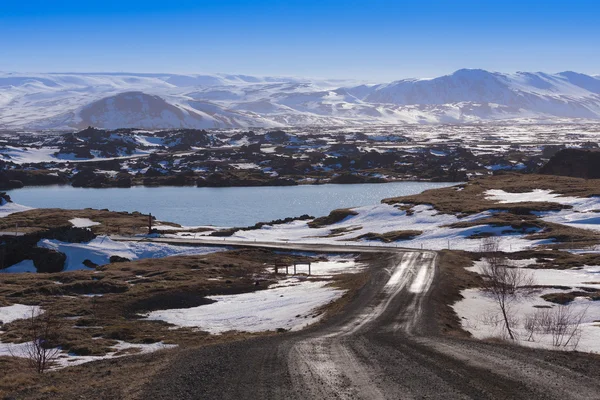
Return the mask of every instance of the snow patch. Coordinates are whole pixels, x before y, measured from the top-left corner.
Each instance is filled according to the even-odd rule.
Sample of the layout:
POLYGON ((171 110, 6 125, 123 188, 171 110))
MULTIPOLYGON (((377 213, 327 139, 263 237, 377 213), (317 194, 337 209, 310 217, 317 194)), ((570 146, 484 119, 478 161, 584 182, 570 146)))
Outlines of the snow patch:
POLYGON ((87 218, 74 218, 68 221, 75 227, 78 228, 85 228, 95 226, 101 224, 99 222, 95 222, 87 218))
POLYGON ((303 280, 294 277, 285 281, 268 289, 236 295, 214 296, 206 297, 217 302, 201 306, 185 309, 177 309, 153 311, 146 316, 151 320, 161 320, 180 327, 193 327, 215 334, 231 331, 257 332, 274 330, 281 328, 288 330, 298 330, 319 320, 321 315, 314 310, 341 297, 345 291, 327 287, 328 282, 303 280))

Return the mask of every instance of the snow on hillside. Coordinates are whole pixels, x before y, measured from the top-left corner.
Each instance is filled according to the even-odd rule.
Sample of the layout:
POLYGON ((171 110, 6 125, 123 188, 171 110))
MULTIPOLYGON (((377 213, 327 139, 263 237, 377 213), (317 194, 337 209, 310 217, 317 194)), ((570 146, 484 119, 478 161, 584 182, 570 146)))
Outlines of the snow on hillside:
POLYGON ((91 125, 103 128, 243 128, 252 126, 271 127, 285 126, 390 123, 462 123, 505 120, 524 122, 540 121, 549 122, 567 119, 600 120, 600 78, 573 72, 563 72, 555 74, 521 72, 510 74, 464 69, 452 74, 432 79, 407 79, 385 84, 358 85, 354 82, 339 80, 317 80, 283 77, 258 77, 226 74, 198 75, 112 73, 84 74, 32 74, 0 73, 0 128, 73 129, 91 125))

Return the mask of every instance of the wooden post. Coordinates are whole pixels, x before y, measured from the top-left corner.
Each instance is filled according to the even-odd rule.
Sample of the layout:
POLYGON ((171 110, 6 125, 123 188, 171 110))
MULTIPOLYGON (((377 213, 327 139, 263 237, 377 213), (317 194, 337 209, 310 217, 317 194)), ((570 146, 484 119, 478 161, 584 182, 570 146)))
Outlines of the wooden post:
POLYGON ((288 275, 289 274, 288 269, 289 267, 286 263, 286 275, 288 275))
POLYGON ((275 273, 276 274, 278 274, 278 267, 277 262, 274 267, 275 273))
POLYGON ((294 261, 294 275, 298 274, 297 273, 296 268, 296 264, 294 261))
POLYGON ((151 234, 152 232, 152 216, 151 212, 148 216, 148 234, 151 234))

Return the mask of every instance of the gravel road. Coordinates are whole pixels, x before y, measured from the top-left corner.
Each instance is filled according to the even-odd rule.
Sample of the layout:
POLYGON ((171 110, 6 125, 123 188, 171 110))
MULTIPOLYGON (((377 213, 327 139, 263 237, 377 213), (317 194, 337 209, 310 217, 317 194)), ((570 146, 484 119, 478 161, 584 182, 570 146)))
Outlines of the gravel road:
MULTIPOLYGON (((400 249, 389 249, 370 265, 370 280, 343 312, 302 332, 285 334, 183 351, 155 377, 146 389, 145 398, 160 399, 562 399, 600 399, 599 358, 593 355, 536 350, 499 343, 489 343, 440 335, 434 321, 436 310, 430 298, 437 285, 436 253, 427 251, 404 251, 400 249)), ((334 246, 288 245, 296 250, 343 251, 345 246, 334 246)), ((353 252, 371 252, 372 248, 353 248, 353 252)))

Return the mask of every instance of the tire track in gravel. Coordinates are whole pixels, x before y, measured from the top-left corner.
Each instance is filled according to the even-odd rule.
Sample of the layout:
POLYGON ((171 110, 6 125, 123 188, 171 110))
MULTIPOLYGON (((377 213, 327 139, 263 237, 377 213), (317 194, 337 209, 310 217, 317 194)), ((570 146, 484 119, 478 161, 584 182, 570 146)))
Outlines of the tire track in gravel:
POLYGON ((386 398, 376 383, 373 375, 369 371, 373 367, 367 367, 354 355, 345 338, 368 328, 386 311, 390 304, 402 291, 408 289, 413 295, 413 300, 393 326, 393 330, 403 329, 409 332, 420 314, 421 298, 418 294, 425 293, 430 285, 433 278, 435 265, 435 253, 418 252, 395 255, 393 265, 389 272, 389 278, 382 291, 383 298, 378 302, 366 308, 352 319, 340 326, 336 326, 330 333, 322 334, 299 341, 292 348, 287 362, 295 386, 303 385, 310 392, 312 398, 369 399, 377 400, 386 398))

